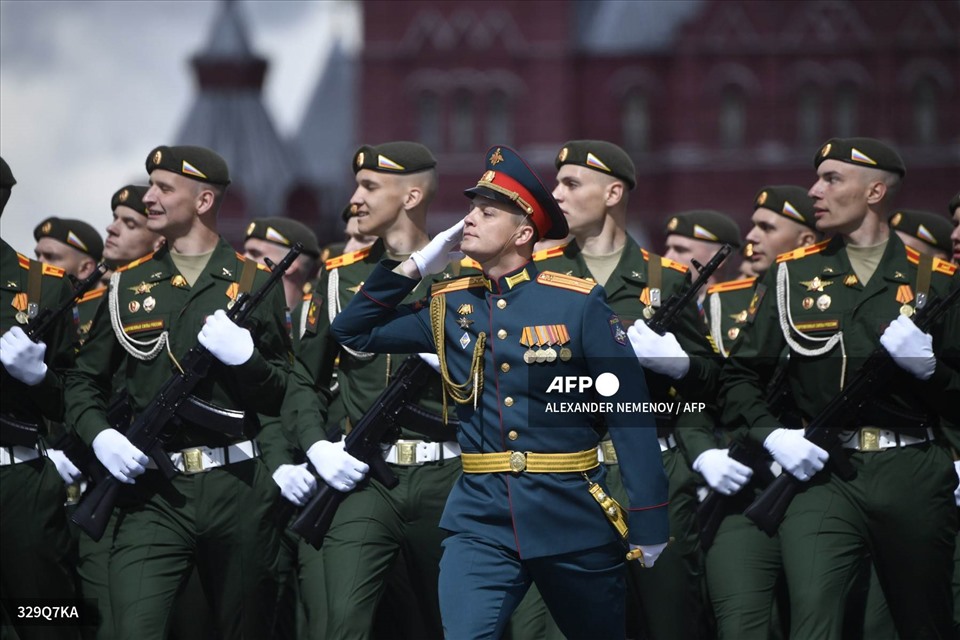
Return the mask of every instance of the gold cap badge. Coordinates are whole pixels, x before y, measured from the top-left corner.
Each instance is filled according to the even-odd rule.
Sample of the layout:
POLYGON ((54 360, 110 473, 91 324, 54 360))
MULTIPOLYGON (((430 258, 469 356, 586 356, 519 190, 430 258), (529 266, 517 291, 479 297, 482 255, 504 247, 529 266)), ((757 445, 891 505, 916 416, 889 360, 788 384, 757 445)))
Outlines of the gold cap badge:
POLYGON ((668 222, 667 227, 666 227, 668 231, 675 231, 678 226, 679 222, 678 218, 674 217, 668 222))
POLYGON ((118 198, 120 202, 124 202, 128 199, 129 195, 129 191, 127 189, 123 189, 119 195, 118 198))
POLYGON ((158 165, 160 164, 162 157, 162 153, 159 149, 154 153, 153 160, 153 164, 158 165))
POLYGON ((559 162, 563 163, 566 159, 569 153, 568 149, 569 148, 563 147, 559 153, 558 158, 559 162))
POLYGON ((829 153, 832 147, 832 143, 828 143, 822 148, 821 153, 821 157, 826 157, 829 153))
POLYGON ((500 147, 498 147, 490 157, 490 164, 495 166, 501 162, 506 161, 502 155, 500 147))
POLYGON ((363 164, 364 160, 364 152, 359 152, 356 158, 356 166, 360 168, 363 164))
POLYGON ((762 206, 766 201, 768 197, 768 195, 766 191, 762 191, 757 200, 757 205, 758 205, 762 206))

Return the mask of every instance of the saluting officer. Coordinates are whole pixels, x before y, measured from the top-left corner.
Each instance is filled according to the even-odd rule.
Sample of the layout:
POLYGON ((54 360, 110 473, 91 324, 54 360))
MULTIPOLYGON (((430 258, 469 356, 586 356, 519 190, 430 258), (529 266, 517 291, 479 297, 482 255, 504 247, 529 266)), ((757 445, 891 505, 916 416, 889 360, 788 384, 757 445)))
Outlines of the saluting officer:
POLYGON ((952 253, 950 235, 953 230, 953 225, 949 219, 940 214, 932 212, 912 209, 896 209, 889 219, 889 224, 905 245, 922 253, 926 253, 938 258, 949 261, 952 253))
POLYGON ((524 593, 534 581, 563 633, 570 638, 624 637, 624 546, 621 535, 627 535, 635 554, 652 566, 667 541, 667 485, 650 414, 608 412, 604 417, 619 452, 630 507, 626 515, 613 504, 603 484, 605 472, 597 457, 596 414, 580 412, 550 413, 549 402, 570 397, 550 394, 551 380, 610 374, 621 382, 604 388, 602 396, 585 392, 584 399, 604 398, 612 403, 648 400, 643 372, 629 345, 625 330, 604 299, 603 289, 592 282, 558 273, 540 271, 530 257, 537 237, 562 238, 568 233, 564 215, 536 175, 512 149, 497 146, 487 151, 486 170, 475 187, 464 192, 473 200, 469 215, 402 263, 386 262, 379 265, 330 330, 351 349, 411 352, 437 350, 445 392, 456 402, 464 470, 448 500, 441 526, 452 534, 445 540, 440 577, 441 610, 446 638, 499 638, 524 593), (483 274, 434 285, 429 304, 401 304, 424 277, 442 271, 457 244, 482 266, 483 274))
POLYGON ((955 420, 960 380, 957 365, 960 316, 955 308, 929 335, 918 330, 911 317, 924 300, 943 295, 957 283, 955 266, 904 247, 887 223, 892 198, 906 170, 898 153, 882 142, 867 138, 832 139, 822 146, 814 158, 818 179, 810 190, 818 229, 833 239, 780 256, 755 291, 749 313, 753 320, 728 360, 722 379, 723 423, 729 428, 748 427, 751 440, 762 445, 785 470, 806 484, 789 508, 779 530, 791 606, 791 638, 841 638, 846 599, 864 555, 870 553, 901 638, 952 636, 951 572, 958 523, 954 492, 958 480, 948 445, 957 446, 956 430, 938 428, 941 417, 955 420), (859 364, 882 343, 898 367, 893 380, 877 392, 842 437, 842 450, 827 453, 803 437, 803 430, 785 428, 765 403, 764 390, 776 364, 776 355, 789 346, 791 359, 785 375, 789 398, 806 424, 857 374, 859 364), (832 456, 847 457, 856 477, 846 480, 820 471, 832 456))
MULTIPOLYGON (((2 595, 2 626, 13 630, 21 638, 76 638, 77 627, 55 628, 32 625, 22 626, 16 610, 7 610, 16 599, 47 598, 66 604, 76 595, 70 535, 63 505, 66 495, 63 481, 53 463, 49 462, 39 439, 46 434, 45 419, 58 422, 63 418, 63 373, 73 364, 72 319, 69 314, 63 315, 43 342, 33 343, 22 328, 43 309, 55 309, 72 295, 63 269, 32 260, 16 252, 6 241, 0 240, 0 334, 0 361, 3 365, 0 383, 0 531, 0 591, 2 595)), ((0 214, 4 209, 16 182, 8 165, 0 157, 0 214)))
POLYGON ((217 233, 217 213, 230 180, 226 162, 209 148, 160 146, 151 151, 145 162, 151 185, 144 198, 150 229, 165 237, 165 247, 125 266, 112 275, 108 303, 99 307, 89 336, 67 381, 67 418, 116 480, 131 485, 128 504, 121 506, 110 561, 110 597, 117 637, 164 638, 174 597, 195 562, 224 637, 268 637, 276 595, 275 574, 278 534, 269 517, 277 492, 252 439, 258 427, 255 413, 278 414, 284 395, 290 351, 282 291, 277 287, 253 315, 249 329, 235 325, 224 312, 242 293, 254 290, 266 277, 265 269, 237 254, 217 233), (163 452, 180 472, 169 484, 146 457, 106 420, 105 410, 116 369, 125 362, 125 387, 134 416, 145 409, 185 355, 198 341, 216 358, 207 377, 196 389, 197 399, 242 413, 220 432, 199 414, 182 418, 180 426, 165 434, 163 452))
MULTIPOLYGON (((766 640, 771 633, 771 612, 775 597, 783 599, 780 539, 768 536, 742 515, 742 511, 765 485, 751 484, 749 490, 741 491, 754 474, 753 469, 730 457, 727 446, 736 441, 740 447, 751 446, 743 428, 734 432, 724 429, 715 412, 709 411, 684 424, 683 440, 694 469, 701 474, 712 490, 731 497, 723 507, 726 513, 705 556, 706 581, 720 639, 766 640), (719 444, 716 435, 718 430, 721 434, 719 444)), ((814 244, 818 238, 812 200, 803 186, 771 185, 760 188, 753 201, 752 227, 745 239, 753 247, 748 259, 752 271, 761 277, 782 253, 814 244)), ((711 341, 723 357, 727 357, 751 323, 750 306, 758 276, 715 284, 708 289, 704 304, 711 341)), ((770 466, 770 461, 760 450, 756 464, 770 466)), ((772 474, 757 474, 769 483, 772 474)))

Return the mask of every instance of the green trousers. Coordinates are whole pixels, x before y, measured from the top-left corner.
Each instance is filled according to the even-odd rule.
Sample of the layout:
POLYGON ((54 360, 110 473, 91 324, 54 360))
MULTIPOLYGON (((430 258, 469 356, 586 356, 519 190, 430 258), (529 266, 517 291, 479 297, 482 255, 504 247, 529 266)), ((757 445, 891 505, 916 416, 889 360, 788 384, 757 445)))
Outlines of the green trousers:
POLYGON ((846 482, 826 473, 810 482, 791 504, 779 530, 791 604, 791 638, 840 639, 843 635, 844 609, 867 554, 873 558, 879 582, 901 638, 949 638, 953 632, 951 580, 959 518, 952 494, 957 480, 949 454, 944 448, 930 444, 849 454, 857 477, 846 482))
POLYGON ((121 509, 110 561, 110 595, 116 633, 121 638, 165 640, 174 600, 195 565, 204 591, 213 609, 219 633, 223 638, 269 638, 276 601, 276 569, 279 539, 275 508, 280 493, 261 460, 250 460, 194 475, 179 475, 167 484, 158 471, 148 471, 137 480, 135 505, 121 509))
POLYGON ((448 494, 463 468, 458 458, 414 467, 390 466, 401 482, 391 491, 374 481, 346 498, 338 510, 321 550, 324 591, 312 588, 305 567, 301 567, 301 594, 308 617, 308 627, 313 628, 319 612, 323 612, 325 603, 325 638, 344 640, 371 637, 373 620, 396 558, 401 551, 408 562, 407 567, 416 601, 414 615, 423 620, 427 638, 442 638, 437 589, 441 542, 447 535, 438 525, 448 494))
MULTIPOLYGON (((76 595, 75 552, 64 509, 66 495, 64 484, 53 463, 43 457, 35 460, 0 467, 0 599, 41 598, 54 600, 63 605, 75 604, 76 595)), ((16 624, 17 611, 3 610, 4 626, 12 622, 13 629, 3 628, 2 635, 26 640, 41 639, 78 638, 81 630, 76 626, 55 627, 16 624)))

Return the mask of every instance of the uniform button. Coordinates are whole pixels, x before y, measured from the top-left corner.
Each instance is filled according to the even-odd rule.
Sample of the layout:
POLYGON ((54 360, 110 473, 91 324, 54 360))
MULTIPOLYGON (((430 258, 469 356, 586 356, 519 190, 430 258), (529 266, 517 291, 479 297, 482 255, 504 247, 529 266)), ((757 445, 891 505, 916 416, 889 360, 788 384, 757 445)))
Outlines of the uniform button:
POLYGON ((500 368, 503 373, 509 372, 510 368, 510 364, 505 362, 501 364, 500 368))
POLYGON ((496 304, 499 309, 503 309, 507 306, 507 302, 503 299, 499 299, 496 304))
POLYGON ((508 434, 508 438, 513 441, 518 439, 519 435, 516 430, 510 430, 508 434))
POLYGON ((502 340, 506 338, 508 334, 506 330, 504 329, 500 329, 497 333, 497 337, 502 340))
POLYGON ((514 401, 512 397, 506 397, 504 401, 504 405, 508 407, 512 407, 514 403, 514 401))

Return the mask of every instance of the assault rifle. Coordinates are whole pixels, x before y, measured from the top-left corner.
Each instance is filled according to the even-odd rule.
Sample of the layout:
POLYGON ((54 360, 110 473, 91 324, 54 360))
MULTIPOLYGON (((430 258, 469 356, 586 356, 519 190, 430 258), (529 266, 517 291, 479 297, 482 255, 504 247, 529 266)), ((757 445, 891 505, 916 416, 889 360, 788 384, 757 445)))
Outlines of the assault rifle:
POLYGON ((665 334, 685 308, 698 296, 699 292, 706 284, 708 280, 721 265, 725 259, 732 251, 732 247, 728 244, 723 244, 706 265, 702 265, 694 259, 693 264, 699 273, 697 279, 681 293, 674 293, 662 306, 658 307, 655 313, 647 322, 648 327, 661 336, 665 334))
MULTIPOLYGON (((27 337, 35 343, 42 341, 65 313, 71 310, 79 301, 81 297, 100 281, 107 269, 105 264, 99 263, 92 273, 82 280, 69 276, 75 284, 71 297, 62 301, 59 306, 54 309, 44 308, 26 323, 24 331, 27 337)), ((32 447, 36 445, 41 426, 39 422, 36 423, 18 419, 10 415, 0 414, 0 440, 11 446, 21 446, 32 447)))
MULTIPOLYGON (((345 438, 345 452, 370 465, 369 475, 391 490, 400 482, 384 460, 381 443, 395 441, 399 435, 400 423, 398 417, 402 414, 408 398, 413 397, 435 374, 419 356, 410 356, 396 371, 391 381, 345 438)), ((290 528, 316 549, 320 549, 338 508, 349 493, 336 490, 320 479, 318 490, 302 510, 290 528)))
MULTIPOLYGON (((187 400, 196 386, 207 376, 211 365, 215 359, 212 353, 199 343, 192 347, 180 362, 181 366, 163 385, 146 408, 136 417, 125 435, 131 443, 150 457, 168 480, 174 477, 177 472, 161 445, 161 438, 168 423, 173 419, 181 404, 187 400)), ((95 540, 100 540, 103 535, 122 483, 109 474, 104 480, 96 484, 83 498, 71 518, 82 530, 95 540)), ((281 279, 284 273, 304 249, 300 243, 296 243, 279 264, 274 265, 266 282, 252 294, 244 293, 237 297, 234 305, 227 312, 227 317, 238 325, 243 325, 281 279)))
MULTIPOLYGON (((839 435, 864 406, 873 394, 884 388, 897 367, 893 359, 881 344, 870 355, 853 378, 818 414, 806 427, 805 438, 827 451, 835 451, 839 443, 839 435)), ((743 513, 769 535, 775 534, 792 500, 805 484, 789 473, 784 472, 760 494, 743 513)), ((914 319, 917 328, 927 333, 960 297, 960 288, 955 288, 945 297, 931 300, 919 309, 914 319)))

